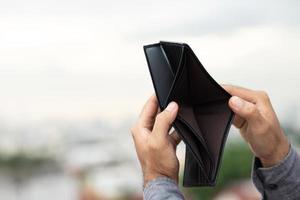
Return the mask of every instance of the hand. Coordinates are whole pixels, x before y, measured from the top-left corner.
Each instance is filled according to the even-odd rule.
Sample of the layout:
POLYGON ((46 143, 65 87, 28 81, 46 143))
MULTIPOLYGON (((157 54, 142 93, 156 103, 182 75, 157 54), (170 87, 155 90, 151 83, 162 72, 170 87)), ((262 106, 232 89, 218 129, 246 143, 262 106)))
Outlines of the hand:
POLYGON ((248 144, 253 152, 261 161, 264 167, 270 167, 276 165, 285 158, 289 151, 290 145, 282 129, 275 113, 273 109, 268 95, 262 91, 256 91, 235 86, 223 85, 224 89, 233 96, 229 101, 229 105, 232 110, 236 114, 233 123, 240 131, 241 134, 248 144))
POLYGON ((155 179, 155 178, 164 176, 172 179, 178 183, 179 162, 176 156, 176 148, 179 143, 181 139, 176 132, 169 134, 169 132, 172 123, 175 119, 178 111, 178 106, 175 102, 171 102, 163 112, 158 113, 158 103, 156 97, 152 96, 147 102, 144 107, 136 124, 132 128, 131 130, 138 158, 140 162, 143 173, 144 179, 144 187, 148 181, 155 179))

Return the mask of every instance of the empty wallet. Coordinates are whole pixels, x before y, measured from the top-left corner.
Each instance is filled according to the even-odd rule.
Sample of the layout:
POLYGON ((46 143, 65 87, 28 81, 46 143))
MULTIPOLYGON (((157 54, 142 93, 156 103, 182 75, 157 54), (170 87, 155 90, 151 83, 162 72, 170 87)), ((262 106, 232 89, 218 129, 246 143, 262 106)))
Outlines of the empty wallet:
POLYGON ((178 114, 173 124, 174 128, 181 137, 186 145, 185 164, 183 182, 183 186, 187 187, 198 186, 215 186, 224 147, 234 114, 228 106, 228 101, 231 95, 224 90, 208 73, 204 68, 192 50, 187 44, 166 42, 161 42, 144 46, 144 50, 155 91, 161 110, 165 109, 169 102, 174 101, 178 103, 179 107, 178 114))

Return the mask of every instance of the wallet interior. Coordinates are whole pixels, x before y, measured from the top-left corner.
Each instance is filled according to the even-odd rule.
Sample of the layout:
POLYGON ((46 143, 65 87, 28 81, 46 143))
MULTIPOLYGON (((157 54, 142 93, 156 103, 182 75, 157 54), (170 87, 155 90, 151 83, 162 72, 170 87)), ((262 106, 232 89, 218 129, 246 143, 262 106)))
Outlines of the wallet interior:
POLYGON ((230 95, 209 75, 188 45, 175 43, 161 42, 156 44, 145 46, 144 49, 155 90, 161 109, 165 108, 169 102, 174 101, 179 104, 179 111, 176 119, 173 125, 187 146, 184 177, 184 186, 213 186, 215 182, 224 146, 233 116, 232 112, 228 106, 228 102, 230 95))

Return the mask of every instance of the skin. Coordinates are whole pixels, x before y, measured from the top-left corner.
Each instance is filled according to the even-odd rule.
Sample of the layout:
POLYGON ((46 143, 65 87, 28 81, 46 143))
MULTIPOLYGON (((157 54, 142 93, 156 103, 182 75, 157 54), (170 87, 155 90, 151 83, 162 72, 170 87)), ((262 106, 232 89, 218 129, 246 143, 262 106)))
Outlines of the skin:
POLYGON ((162 177, 163 176, 168 177, 178 182, 178 177, 179 163, 178 159, 176 155, 176 148, 179 143, 181 139, 176 132, 169 134, 169 131, 172 123, 175 119, 178 111, 178 106, 175 102, 171 102, 163 112, 158 113, 158 104, 156 96, 151 96, 147 102, 144 106, 137 122, 132 128, 131 130, 137 153, 138 158, 140 162, 144 178, 144 187, 147 182, 158 177, 162 177))
MULTIPOLYGON (((271 167, 279 163, 285 158, 289 151, 290 145, 281 127, 275 112, 268 96, 265 92, 252 90, 240 87, 229 85, 223 85, 223 88, 232 95, 228 103, 233 112, 236 114, 233 123, 239 130, 241 135, 248 144, 254 155, 259 158, 264 167, 271 167)), ((168 177, 178 182, 179 161, 176 155, 176 148, 180 141, 180 138, 176 132, 169 134, 171 126, 176 117, 178 110, 178 106, 175 102, 171 102, 167 108, 163 112, 158 112, 158 103, 156 97, 152 96, 145 105, 136 123, 131 130, 136 149, 137 155, 140 162, 144 178, 144 185, 146 185, 149 181, 162 176, 168 177)))
POLYGON ((290 145, 281 127, 278 119, 266 92, 262 91, 256 91, 240 87, 228 85, 223 85, 224 89, 234 97, 230 97, 229 104, 230 107, 236 115, 233 124, 239 129, 242 136, 248 144, 254 155, 260 159, 264 167, 270 167, 276 165, 285 158, 289 151, 290 145))

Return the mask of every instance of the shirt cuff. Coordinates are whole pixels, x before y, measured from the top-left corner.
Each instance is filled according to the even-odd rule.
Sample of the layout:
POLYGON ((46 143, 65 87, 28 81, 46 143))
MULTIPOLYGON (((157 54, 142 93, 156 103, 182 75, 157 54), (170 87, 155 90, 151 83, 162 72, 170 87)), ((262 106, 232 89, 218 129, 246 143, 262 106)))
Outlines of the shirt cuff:
POLYGON ((290 197, 291 195, 295 194, 295 192, 299 194, 300 190, 299 189, 299 180, 297 180, 300 174, 300 159, 295 149, 291 147, 289 152, 287 156, 278 164, 274 166, 267 168, 263 168, 263 167, 259 159, 257 158, 254 159, 254 164, 252 174, 253 181, 258 190, 262 193, 264 197, 269 196, 268 194, 277 195, 279 196, 286 195, 290 197))
POLYGON ((157 200, 162 199, 166 199, 183 200, 184 198, 183 194, 181 193, 177 184, 175 181, 167 177, 159 177, 155 179, 149 182, 148 182, 143 191, 144 200, 150 200, 154 199, 157 200))

